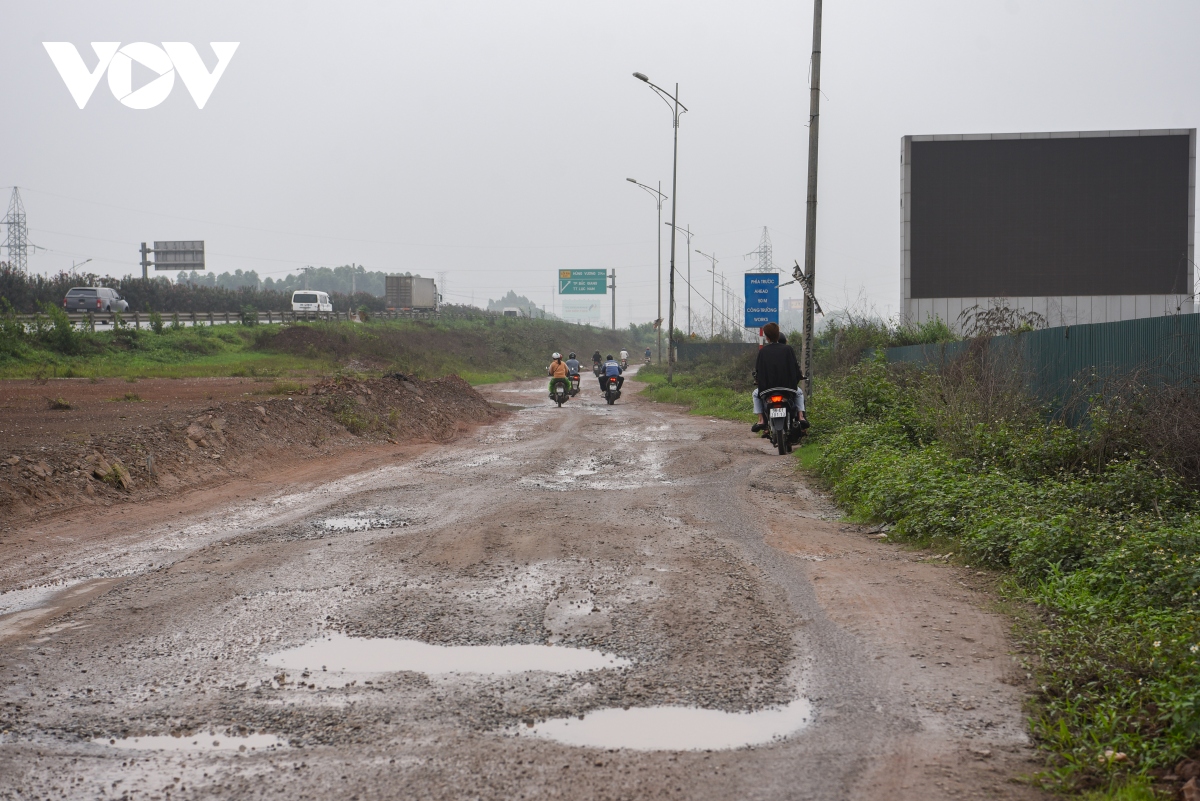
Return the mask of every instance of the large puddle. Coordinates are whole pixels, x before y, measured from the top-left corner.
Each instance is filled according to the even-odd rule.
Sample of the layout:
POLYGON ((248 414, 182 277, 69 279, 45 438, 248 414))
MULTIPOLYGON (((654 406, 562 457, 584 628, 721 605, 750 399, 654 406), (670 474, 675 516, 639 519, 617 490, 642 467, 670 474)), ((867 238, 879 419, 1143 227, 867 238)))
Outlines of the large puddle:
POLYGON ((331 673, 336 674, 361 673, 365 674, 408 671, 436 674, 464 673, 498 675, 535 671, 573 673, 622 667, 632 664, 630 660, 592 650, 539 645, 442 646, 406 639, 354 638, 341 634, 333 634, 297 647, 264 657, 268 664, 287 670, 331 673))
POLYGON ((812 720, 811 703, 805 698, 800 698, 786 706, 745 713, 735 713, 686 707, 654 707, 598 710, 579 718, 553 719, 515 730, 520 735, 550 739, 567 745, 613 749, 688 751, 693 750, 722 750, 769 743, 780 740, 805 728, 812 720))
POLYGON ((228 737, 211 733, 202 734, 180 737, 168 735, 138 737, 118 739, 98 738, 91 741, 96 744, 128 750, 177 751, 196 752, 231 751, 240 752, 269 751, 287 747, 287 742, 273 735, 261 734, 228 737))
POLYGON ((355 532, 380 529, 403 527, 408 525, 407 521, 387 518, 373 518, 362 515, 351 515, 347 516, 326 518, 321 522, 320 526, 329 531, 350 532, 355 532))

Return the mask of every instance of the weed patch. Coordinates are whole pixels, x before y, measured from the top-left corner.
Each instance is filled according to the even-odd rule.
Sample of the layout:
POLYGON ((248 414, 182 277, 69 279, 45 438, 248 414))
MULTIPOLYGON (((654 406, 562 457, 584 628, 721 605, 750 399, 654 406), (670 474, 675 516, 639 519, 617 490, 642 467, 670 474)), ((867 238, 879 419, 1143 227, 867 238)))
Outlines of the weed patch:
POLYGON ((969 362, 938 373, 888 367, 879 356, 819 385, 808 406, 819 453, 806 459, 852 518, 891 523, 894 538, 921 544, 945 542, 971 563, 1007 572, 1015 598, 1034 602, 1038 618, 1024 633, 1022 647, 1037 688, 1031 718, 1031 731, 1050 759, 1044 782, 1058 789, 1124 787, 1110 798, 1146 798, 1134 776, 1169 765, 1200 745, 1200 493, 1174 469, 1146 455, 1129 436, 1116 448, 1106 426, 1113 408, 1097 403, 1081 425, 1070 427, 1024 395, 1013 378, 969 362))

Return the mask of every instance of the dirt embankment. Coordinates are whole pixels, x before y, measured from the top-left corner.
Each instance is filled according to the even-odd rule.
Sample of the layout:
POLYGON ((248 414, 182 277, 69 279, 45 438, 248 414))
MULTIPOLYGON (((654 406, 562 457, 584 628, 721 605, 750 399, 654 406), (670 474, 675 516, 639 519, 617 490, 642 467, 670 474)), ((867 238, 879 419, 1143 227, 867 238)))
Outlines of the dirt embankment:
POLYGON ((22 519, 86 505, 107 506, 118 500, 141 499, 201 486, 295 461, 362 446, 364 441, 401 443, 446 441, 477 424, 493 420, 501 413, 463 380, 452 376, 427 382, 397 373, 380 379, 327 378, 290 395, 266 396, 252 392, 257 385, 236 379, 144 380, 132 385, 120 382, 57 381, 50 385, 27 381, 5 383, 0 437, 0 531, 13 530, 22 519))

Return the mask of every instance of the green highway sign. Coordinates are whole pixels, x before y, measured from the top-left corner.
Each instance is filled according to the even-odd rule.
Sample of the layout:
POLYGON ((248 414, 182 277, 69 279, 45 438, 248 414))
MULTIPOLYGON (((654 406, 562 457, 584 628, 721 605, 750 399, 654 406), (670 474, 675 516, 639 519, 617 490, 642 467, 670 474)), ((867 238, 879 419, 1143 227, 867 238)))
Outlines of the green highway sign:
POLYGON ((607 294, 607 270, 559 270, 559 294, 607 294))

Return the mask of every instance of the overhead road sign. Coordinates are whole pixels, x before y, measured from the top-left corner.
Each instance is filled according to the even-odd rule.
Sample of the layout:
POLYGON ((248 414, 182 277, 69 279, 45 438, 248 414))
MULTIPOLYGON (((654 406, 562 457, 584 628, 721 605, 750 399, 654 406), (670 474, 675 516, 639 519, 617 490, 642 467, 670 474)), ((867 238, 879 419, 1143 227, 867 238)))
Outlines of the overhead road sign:
POLYGON ((779 277, 777 273, 750 272, 745 274, 745 315, 744 324, 746 328, 760 328, 768 323, 778 323, 779 313, 779 277))
POLYGON ((572 294, 595 294, 602 295, 607 294, 607 272, 602 269, 599 270, 558 270, 559 286, 559 294, 563 295, 572 294))
POLYGON ((154 264, 156 270, 205 270, 205 259, 204 240, 198 241, 157 241, 153 242, 154 264))

